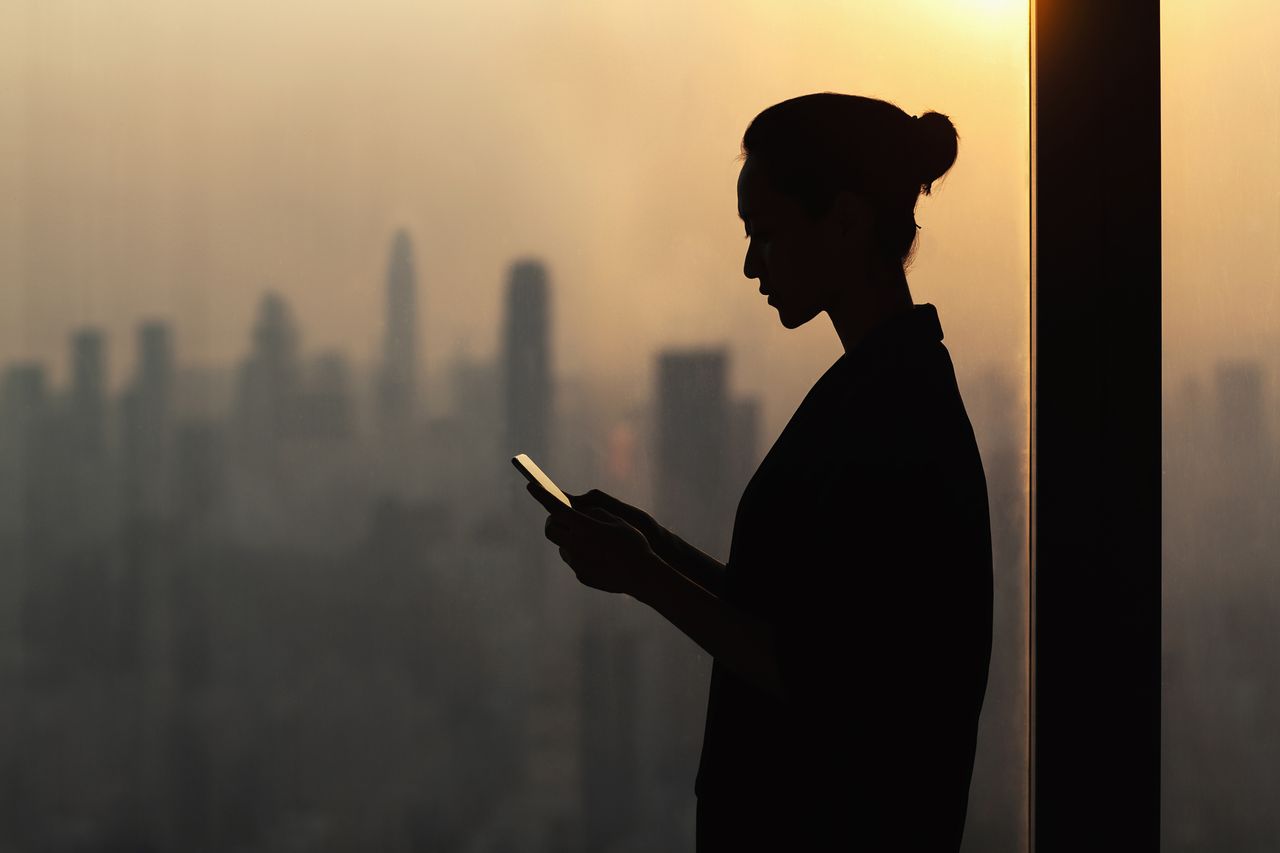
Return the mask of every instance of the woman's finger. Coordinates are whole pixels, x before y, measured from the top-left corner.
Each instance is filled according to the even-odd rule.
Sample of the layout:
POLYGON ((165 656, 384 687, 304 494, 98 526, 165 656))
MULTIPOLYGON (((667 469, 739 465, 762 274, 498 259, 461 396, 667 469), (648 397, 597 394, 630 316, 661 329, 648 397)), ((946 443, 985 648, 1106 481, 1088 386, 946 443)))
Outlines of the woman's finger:
POLYGON ((557 544, 562 544, 568 532, 568 529, 562 520, 553 515, 549 515, 544 523, 544 532, 547 539, 557 544))
POLYGON ((526 484, 526 490, 550 513, 554 515, 559 512, 569 510, 560 501, 553 496, 545 489, 531 482, 526 484))

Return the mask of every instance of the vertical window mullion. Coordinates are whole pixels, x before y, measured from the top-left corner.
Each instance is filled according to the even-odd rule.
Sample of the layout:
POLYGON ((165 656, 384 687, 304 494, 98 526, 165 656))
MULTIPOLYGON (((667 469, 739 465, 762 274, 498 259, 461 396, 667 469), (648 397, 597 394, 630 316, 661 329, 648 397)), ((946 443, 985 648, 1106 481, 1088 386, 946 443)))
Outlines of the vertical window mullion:
POLYGON ((1161 305, 1159 4, 1157 0, 1035 0, 1033 19, 1033 206, 1032 759, 1032 838, 1038 853, 1091 849, 1156 851, 1159 847, 1161 504, 1161 305))

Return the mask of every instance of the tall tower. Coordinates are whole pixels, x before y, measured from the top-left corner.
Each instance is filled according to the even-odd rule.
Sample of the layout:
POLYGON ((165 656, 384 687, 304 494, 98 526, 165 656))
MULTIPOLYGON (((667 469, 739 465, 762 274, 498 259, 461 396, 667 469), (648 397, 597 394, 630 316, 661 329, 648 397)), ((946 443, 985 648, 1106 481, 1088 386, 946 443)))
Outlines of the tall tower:
POLYGON ((416 280, 410 236, 404 229, 399 229, 393 238, 387 272, 387 310, 382 365, 377 384, 379 424, 384 431, 401 431, 413 422, 415 415, 415 392, 418 370, 416 319, 417 315, 416 280))
POLYGON ((171 452, 172 404, 174 364, 171 328, 163 322, 148 322, 139 327, 137 335, 138 357, 133 383, 122 399, 124 422, 123 434, 125 509, 128 515, 151 519, 165 517, 172 512, 171 452))
MULTIPOLYGON (((728 508, 731 462, 737 440, 728 393, 728 354, 722 347, 660 351, 657 361, 654 428, 654 514, 689 543, 724 560, 733 519, 728 508)), ((687 798, 688 782, 696 776, 706 710, 706 686, 710 677, 711 659, 681 632, 664 631, 651 638, 645 678, 649 682, 641 691, 649 705, 641 714, 645 775, 657 800, 647 803, 649 823, 662 814, 679 833, 694 820, 687 798)), ((679 842, 675 836, 660 839, 657 845, 668 849, 679 842)))
POLYGON ((730 402, 729 417, 728 467, 726 490, 726 508, 731 514, 736 507, 736 501, 751 478, 759 462, 758 453, 758 444, 760 417, 760 401, 756 398, 740 398, 730 402))
POLYGON ((38 562, 40 553, 32 553, 35 537, 43 508, 33 503, 40 490, 42 468, 52 460, 41 454, 40 437, 46 431, 51 404, 43 365, 27 362, 6 366, 0 382, 0 545, 4 550, 3 565, 0 569, 0 673, 8 680, 23 666, 23 629, 27 579, 38 562))
POLYGON ((99 328, 84 328, 72 335, 72 384, 70 398, 70 413, 76 453, 96 460, 104 454, 106 445, 106 375, 104 335, 99 328))
POLYGON ((168 399, 172 389, 173 369, 173 346, 171 330, 167 323, 153 321, 142 324, 138 331, 138 347, 137 386, 145 395, 168 399))
POLYGON ((511 265, 506 295, 501 365, 503 416, 502 446, 496 464, 505 466, 515 528, 519 570, 528 581, 522 606, 535 629, 529 640, 536 644, 530 662, 530 682, 525 715, 524 784, 532 814, 537 815, 541 827, 531 830, 529 849, 572 850, 582 849, 581 702, 581 629, 583 590, 569 574, 542 531, 543 511, 531 500, 509 464, 509 457, 524 451, 554 477, 557 470, 551 458, 552 379, 550 361, 550 321, 548 276, 542 262, 526 258, 511 265))
POLYGON ((116 522, 119 509, 111 462, 108 457, 105 334, 98 328, 85 328, 74 332, 71 341, 72 378, 65 415, 66 450, 62 460, 67 481, 63 487, 66 498, 64 520, 68 537, 93 542, 103 542, 111 533, 116 522))
POLYGON ((669 520, 687 539, 709 553, 726 553, 731 520, 725 511, 734 441, 727 377, 727 351, 719 348, 661 352, 658 360, 655 462, 655 502, 658 516, 669 520))
POLYGON ((296 399, 301 381, 301 367, 299 357, 300 335, 288 304, 277 293, 269 292, 263 296, 252 334, 252 350, 241 366, 238 382, 235 416, 241 448, 252 456, 269 453, 274 442, 288 437, 294 427, 296 399))
POLYGON ((504 422, 503 453, 507 458, 523 451, 549 472, 552 398, 549 291, 547 272, 543 264, 537 260, 526 259, 515 262, 511 267, 506 297, 503 363, 504 422))
POLYGON ((52 406, 43 365, 32 362, 7 365, 0 386, 0 540, 8 543, 27 536, 31 519, 31 494, 39 478, 41 465, 45 460, 36 458, 35 449, 39 446, 42 433, 46 433, 52 406))

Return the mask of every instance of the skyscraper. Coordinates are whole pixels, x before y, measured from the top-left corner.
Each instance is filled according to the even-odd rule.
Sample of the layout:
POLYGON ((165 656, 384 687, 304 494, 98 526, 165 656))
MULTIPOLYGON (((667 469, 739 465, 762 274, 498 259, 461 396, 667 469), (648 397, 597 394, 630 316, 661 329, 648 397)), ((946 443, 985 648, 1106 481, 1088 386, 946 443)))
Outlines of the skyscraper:
POLYGON ((0 383, 0 542, 7 544, 27 535, 30 518, 30 497, 43 460, 36 458, 35 450, 39 443, 38 439, 49 420, 49 402, 43 365, 35 363, 21 363, 8 366, 0 383))
POLYGON ((548 282, 545 268, 539 260, 523 259, 511 264, 506 294, 501 365, 503 443, 493 464, 505 466, 511 504, 508 514, 517 521, 515 546, 520 562, 518 570, 529 580, 521 603, 532 615, 538 639, 531 663, 529 707, 525 720, 525 786, 534 812, 542 825, 529 849, 581 849, 582 813, 581 762, 581 614, 583 590, 569 577, 544 534, 538 517, 543 513, 524 491, 508 459, 524 451, 554 477, 556 469, 550 456, 552 389, 548 282))
POLYGON ((30 552, 32 512, 31 500, 44 459, 38 458, 39 444, 36 440, 47 422, 49 405, 43 366, 36 363, 21 363, 7 366, 0 384, 0 672, 6 675, 20 671, 24 660, 23 631, 27 574, 36 561, 30 552))
POLYGON ((5 416, 17 419, 25 419, 38 412, 48 401, 44 367, 36 362, 10 364, 6 369, 3 381, 0 385, 0 410, 5 416))
POLYGON ((726 510, 732 512, 743 490, 753 474, 760 460, 758 456, 758 439, 760 416, 760 401, 754 397, 731 400, 729 412, 729 433, 726 488, 726 510))
POLYGON ((401 228, 393 237, 387 272, 387 314, 384 336, 383 359, 377 383, 379 423, 384 432, 402 432, 416 417, 416 386, 418 371, 416 280, 411 241, 407 232, 401 228))
MULTIPOLYGON (((729 502, 731 460, 737 438, 731 428, 727 353, 722 347, 660 351, 657 361, 654 428, 654 480, 655 514, 659 521, 695 546, 723 560, 732 524, 729 502)), ((679 631, 662 631, 652 640, 647 670, 645 725, 643 739, 656 800, 648 805, 650 819, 665 814, 673 827, 690 823, 688 788, 696 775, 702 738, 711 661, 700 648, 679 631)), ((749 441, 749 430, 743 428, 742 443, 749 441)), ((676 838, 668 838, 663 846, 674 846, 676 838)))
POLYGON ((124 505, 126 513, 134 517, 155 518, 167 516, 172 511, 171 453, 172 407, 174 364, 171 330, 167 324, 153 321, 140 325, 137 336, 138 357, 134 380, 122 399, 123 413, 122 445, 124 468, 124 505))
POLYGON ((511 267, 506 296, 503 343, 503 381, 505 431, 502 437, 502 452, 507 458, 523 451, 550 473, 550 435, 553 400, 551 369, 549 285, 545 266, 537 260, 526 259, 515 262, 511 267))
POLYGON ((106 445, 106 386, 105 339, 101 330, 94 328, 84 328, 72 335, 72 382, 69 411, 77 454, 96 460, 104 454, 106 445))
POLYGON ((708 553, 726 553, 732 520, 727 515, 731 455, 735 441, 731 427, 727 372, 728 354, 722 347, 660 352, 658 359, 655 430, 655 506, 659 517, 667 520, 675 530, 708 553))
POLYGON ((299 356, 300 335, 287 302, 273 291, 263 295, 252 336, 252 350, 241 366, 236 397, 235 414, 238 441, 242 450, 252 456, 268 453, 274 442, 287 437, 294 421, 294 410, 301 379, 299 356))
POLYGON ((141 325, 138 330, 138 362, 135 386, 144 397, 168 404, 172 393, 174 366, 172 334, 168 323, 152 321, 141 325))
POLYGON ((73 333, 71 341, 72 378, 66 406, 64 411, 66 446, 62 454, 66 480, 62 487, 65 500, 63 520, 68 539, 83 539, 87 542, 102 542, 110 535, 118 519, 119 502, 111 462, 108 456, 105 337, 101 329, 85 328, 73 333))

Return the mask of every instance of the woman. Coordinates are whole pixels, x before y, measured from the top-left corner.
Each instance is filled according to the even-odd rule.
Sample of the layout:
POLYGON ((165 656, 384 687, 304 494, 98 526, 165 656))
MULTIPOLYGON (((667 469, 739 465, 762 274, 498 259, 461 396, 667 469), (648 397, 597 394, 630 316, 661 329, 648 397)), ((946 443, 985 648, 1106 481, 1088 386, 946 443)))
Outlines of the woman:
POLYGON ((572 496, 570 510, 529 486, 549 510, 545 533, 582 582, 605 591, 628 593, 658 611, 715 658, 697 781, 697 850, 763 849, 956 850, 960 846, 991 644, 992 573, 989 516, 984 472, 934 306, 913 304, 905 273, 916 243, 915 203, 954 163, 956 132, 947 116, 932 112, 914 118, 886 101, 820 92, 784 101, 758 114, 744 135, 737 199, 749 241, 743 270, 791 329, 826 311, 845 351, 813 386, 747 485, 737 508, 729 557, 724 565, 673 535, 644 512, 597 490, 572 496))

